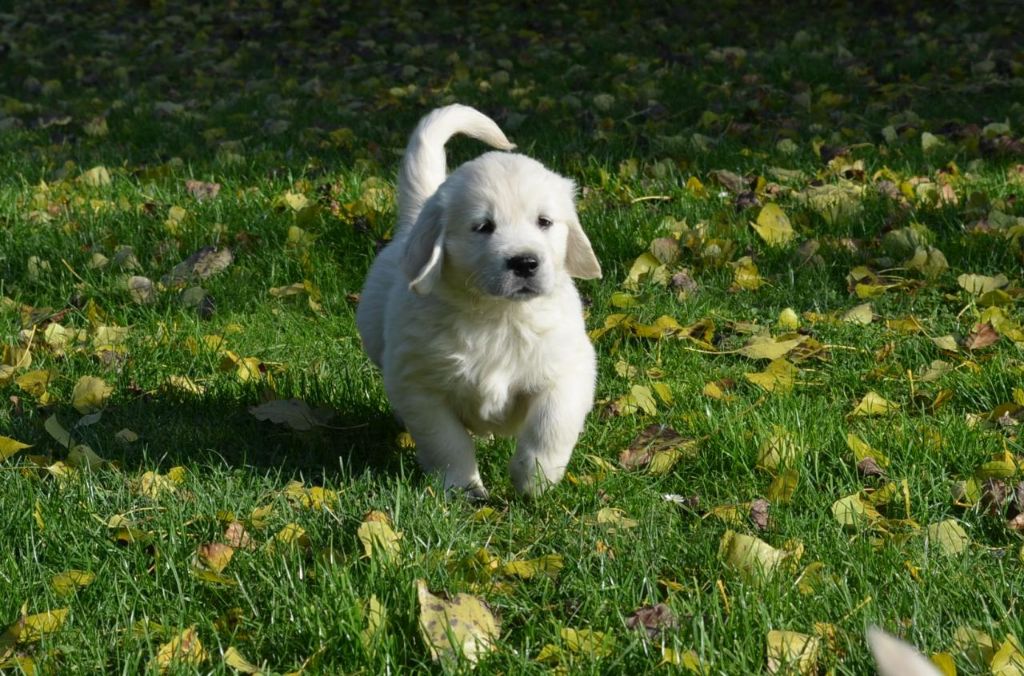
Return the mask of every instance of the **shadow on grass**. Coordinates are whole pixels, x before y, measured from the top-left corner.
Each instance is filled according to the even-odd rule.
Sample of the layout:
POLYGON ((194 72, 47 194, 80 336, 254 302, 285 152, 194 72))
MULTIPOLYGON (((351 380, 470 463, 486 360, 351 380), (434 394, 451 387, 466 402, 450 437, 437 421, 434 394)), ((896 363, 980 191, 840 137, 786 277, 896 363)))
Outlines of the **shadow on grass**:
POLYGON ((387 410, 346 402, 343 410, 312 399, 306 401, 314 409, 323 408, 332 414, 326 426, 300 432, 279 424, 256 420, 247 409, 259 401, 247 392, 218 392, 190 398, 162 395, 146 395, 106 411, 100 424, 86 430, 79 436, 105 459, 119 462, 126 471, 157 469, 164 471, 175 465, 183 465, 199 472, 204 467, 223 467, 252 470, 260 474, 276 475, 285 480, 299 478, 307 482, 337 484, 366 472, 389 474, 400 472, 401 450, 396 443, 396 436, 402 429, 387 410), (137 441, 125 444, 115 441, 117 431, 127 428, 140 435, 137 441))

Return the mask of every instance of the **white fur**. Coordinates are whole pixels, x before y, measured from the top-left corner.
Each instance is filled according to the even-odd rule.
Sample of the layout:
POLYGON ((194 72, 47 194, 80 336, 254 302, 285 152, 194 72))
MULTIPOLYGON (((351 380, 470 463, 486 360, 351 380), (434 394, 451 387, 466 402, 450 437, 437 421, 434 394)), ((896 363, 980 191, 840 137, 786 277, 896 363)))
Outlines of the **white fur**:
POLYGON ((867 640, 875 659, 878 670, 879 676, 941 676, 939 669, 927 658, 914 647, 876 627, 870 627, 867 632, 867 640))
POLYGON ((594 351, 584 329, 581 301, 570 277, 599 278, 601 270, 575 213, 575 184, 522 155, 493 151, 463 165, 446 177, 444 145, 453 134, 464 133, 506 150, 513 147, 493 121, 472 108, 454 104, 426 115, 411 136, 398 179, 399 225, 393 242, 382 251, 370 269, 357 313, 358 328, 369 357, 382 368, 388 399, 416 442, 418 459, 425 470, 443 474, 445 488, 462 488, 477 497, 485 497, 470 433, 516 436, 517 449, 509 467, 518 492, 534 496, 561 479, 593 399, 596 367, 594 351), (509 258, 526 255, 536 259, 536 274, 525 279, 510 269, 509 258), (495 224, 492 235, 473 230, 488 218, 495 224), (541 216, 551 221, 548 227, 539 226, 541 216))

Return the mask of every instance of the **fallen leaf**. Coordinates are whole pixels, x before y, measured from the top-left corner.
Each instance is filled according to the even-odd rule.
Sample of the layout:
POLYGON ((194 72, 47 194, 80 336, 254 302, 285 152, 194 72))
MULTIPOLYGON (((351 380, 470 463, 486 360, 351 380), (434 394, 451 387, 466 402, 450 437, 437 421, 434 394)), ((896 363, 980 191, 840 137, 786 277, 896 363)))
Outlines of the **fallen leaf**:
POLYGON ((956 555, 964 552, 970 542, 970 538, 959 523, 952 518, 944 521, 928 525, 926 529, 927 540, 935 546, 943 553, 947 555, 956 555))
POLYGON ((206 661, 208 656, 196 632, 197 627, 193 626, 185 630, 168 642, 160 646, 156 655, 150 660, 149 668, 165 673, 177 664, 191 667, 196 667, 206 661))
POLYGON ((564 567, 564 560, 561 554, 549 554, 533 559, 509 561, 502 565, 500 571, 502 575, 524 579, 530 579, 540 574, 553 580, 564 567))
POLYGON ((199 201, 203 201, 215 198, 218 194, 221 187, 219 183, 206 182, 192 179, 187 179, 185 182, 186 191, 199 201))
POLYGON ((783 467, 792 466, 801 454, 801 449, 788 431, 779 425, 772 425, 772 435, 760 445, 757 461, 757 467, 771 471, 783 467))
POLYGON ((770 503, 766 500, 760 498, 751 502, 749 517, 752 524, 759 530, 767 530, 769 523, 769 519, 770 503))
POLYGON ((899 405, 885 399, 873 391, 869 391, 856 405, 850 415, 853 416, 880 416, 889 414, 899 409, 899 405))
POLYGON ((308 431, 325 424, 309 407, 304 401, 297 399, 279 399, 266 402, 256 406, 250 406, 248 410, 257 420, 268 421, 277 424, 282 424, 296 431, 308 431))
POLYGON ((807 336, 799 335, 795 337, 779 339, 766 335, 758 335, 751 338, 749 342, 736 352, 752 360, 762 359, 777 360, 781 358, 805 341, 807 336))
POLYGON ((229 646, 225 651, 223 657, 224 664, 236 671, 243 674, 258 675, 264 673, 261 668, 255 665, 242 655, 238 649, 233 646, 229 646))
POLYGON ((357 529, 357 536, 363 547, 365 557, 388 561, 395 561, 400 552, 402 532, 395 532, 392 528, 390 518, 382 512, 371 511, 357 529))
POLYGON ((235 549, 227 544, 213 542, 201 545, 197 549, 196 555, 199 562, 207 569, 215 573, 221 573, 231 561, 235 553, 235 549))
POLYGON ((611 530, 618 528, 625 529, 633 528, 639 525, 639 522, 626 516, 624 511, 618 508, 605 507, 599 510, 596 515, 595 522, 600 525, 604 525, 611 530))
POLYGON ((691 438, 682 437, 674 429, 663 425, 653 424, 648 426, 633 440, 628 448, 619 454, 619 463, 628 470, 647 466, 649 472, 656 475, 665 473, 682 457, 696 455, 696 442, 691 438))
POLYGON ((53 576, 50 581, 51 588, 60 596, 70 596, 79 590, 88 586, 95 580, 95 575, 91 572, 79 570, 69 570, 53 576))
POLYGON ((797 673, 804 675, 816 673, 820 642, 819 638, 795 632, 772 630, 767 634, 767 669, 769 674, 775 674, 785 667, 795 669, 797 673))
POLYGON ((478 597, 463 593, 455 594, 450 600, 436 596, 429 591, 426 581, 421 579, 416 582, 420 608, 419 623, 420 633, 434 661, 452 661, 461 657, 474 665, 487 653, 495 650, 499 633, 499 623, 486 603, 478 597))
POLYGON ((727 530, 721 539, 718 554, 726 567, 738 573, 749 582, 757 583, 768 579, 789 555, 788 551, 777 549, 755 537, 727 530))
POLYGON ((799 474, 796 469, 789 468, 783 471, 774 478, 768 489, 766 494, 768 499, 773 502, 782 504, 789 502, 792 498, 799 483, 799 474))
POLYGON ((863 303, 852 308, 843 314, 843 321, 856 324, 867 325, 873 321, 874 317, 873 307, 871 303, 863 303))
POLYGON ((44 429, 64 448, 69 448, 72 444, 71 434, 65 430, 55 415, 51 415, 44 423, 44 429))
POLYGON ((157 297, 157 293, 155 285, 149 278, 142 276, 130 276, 126 282, 126 286, 133 301, 139 304, 148 304, 154 302, 157 297))
POLYGON ((874 448, 869 444, 861 439, 856 435, 852 433, 848 433, 846 437, 846 443, 849 449, 853 452, 855 461, 859 463, 869 459, 876 463, 881 467, 885 467, 889 465, 889 459, 882 453, 874 448))
POLYGON ((29 444, 25 444, 14 439, 4 436, 0 436, 0 461, 4 461, 20 451, 32 446, 29 444))
POLYGON ((633 612, 626 620, 626 627, 632 630, 644 630, 647 637, 653 640, 665 631, 678 629, 679 625, 678 619, 670 608, 661 602, 657 604, 642 607, 633 612))
POLYGON ((870 526, 881 520, 882 516, 873 505, 865 501, 859 492, 835 501, 831 508, 833 515, 841 525, 854 528, 870 526))
POLYGON ((1001 274, 994 277, 974 274, 961 274, 957 279, 958 285, 969 293, 979 296, 983 294, 1009 285, 1009 280, 1005 275, 1001 274))
POLYGON ((788 244, 795 238, 796 234, 792 227, 789 219, 781 208, 775 202, 770 202, 762 207, 756 221, 751 223, 752 227, 765 242, 771 246, 782 246, 788 244))
POLYGON ((761 372, 743 374, 747 380, 768 392, 774 392, 785 393, 791 391, 795 383, 795 379, 799 372, 798 368, 784 358, 779 358, 774 360, 761 372))
POLYGON ((174 266, 172 270, 161 278, 161 283, 169 287, 175 288, 187 285, 191 281, 195 279, 203 280, 213 276, 226 269, 234 261, 234 256, 230 248, 219 248, 212 245, 199 249, 182 262, 174 266))
POLYGON ((83 376, 77 381, 72 394, 72 405, 81 414, 90 414, 102 410, 113 391, 113 387, 100 378, 91 376, 83 376))
POLYGON ((371 650, 382 633, 387 617, 384 606, 380 602, 376 595, 371 595, 367 601, 364 611, 364 615, 366 622, 366 626, 360 634, 360 639, 364 647, 371 650))
POLYGON ((964 346, 967 350, 972 351, 980 350, 993 344, 999 340, 999 336, 992 324, 988 322, 984 322, 975 325, 970 335, 965 339, 964 346))

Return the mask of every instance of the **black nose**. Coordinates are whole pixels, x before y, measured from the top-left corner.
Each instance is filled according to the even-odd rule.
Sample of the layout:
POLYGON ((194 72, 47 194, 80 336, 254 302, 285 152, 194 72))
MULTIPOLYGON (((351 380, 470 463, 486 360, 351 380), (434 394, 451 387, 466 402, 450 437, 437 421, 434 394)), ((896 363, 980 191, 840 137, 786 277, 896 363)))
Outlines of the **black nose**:
POLYGON ((508 269, 512 270, 515 275, 519 277, 528 278, 534 276, 539 264, 538 259, 531 255, 518 255, 510 258, 506 261, 508 269))

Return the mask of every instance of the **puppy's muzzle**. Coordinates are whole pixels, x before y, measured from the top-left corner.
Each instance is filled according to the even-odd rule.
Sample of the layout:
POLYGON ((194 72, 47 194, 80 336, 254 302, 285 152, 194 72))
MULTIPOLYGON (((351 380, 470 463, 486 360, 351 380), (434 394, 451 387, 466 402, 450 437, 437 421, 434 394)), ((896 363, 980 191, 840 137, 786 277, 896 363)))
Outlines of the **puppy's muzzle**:
POLYGON ((530 278, 534 276, 539 266, 539 261, 537 257, 532 255, 519 255, 508 258, 506 261, 507 268, 512 271, 515 276, 523 278, 530 278))

